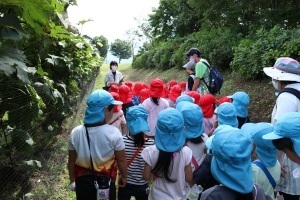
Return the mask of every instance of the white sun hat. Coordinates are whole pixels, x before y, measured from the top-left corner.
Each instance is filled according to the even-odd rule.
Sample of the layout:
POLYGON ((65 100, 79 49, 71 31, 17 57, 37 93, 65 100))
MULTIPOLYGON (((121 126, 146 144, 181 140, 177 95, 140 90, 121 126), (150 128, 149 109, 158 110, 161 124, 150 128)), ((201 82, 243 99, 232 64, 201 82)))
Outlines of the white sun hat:
POLYGON ((300 82, 300 66, 299 62, 291 58, 287 57, 281 57, 277 59, 273 67, 265 67, 263 70, 267 76, 268 76, 276 80, 283 81, 293 81, 300 82))

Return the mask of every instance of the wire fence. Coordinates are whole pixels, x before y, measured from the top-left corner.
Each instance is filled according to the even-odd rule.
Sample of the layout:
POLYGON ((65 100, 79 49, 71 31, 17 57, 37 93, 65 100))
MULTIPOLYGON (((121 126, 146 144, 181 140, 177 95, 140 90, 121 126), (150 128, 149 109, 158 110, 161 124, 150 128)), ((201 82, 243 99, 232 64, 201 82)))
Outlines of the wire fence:
MULTIPOLYGON (((0 195, 0 199, 25 199, 27 194, 34 188, 34 183, 32 178, 37 173, 47 172, 51 166, 51 153, 57 149, 54 149, 57 140, 57 136, 63 133, 68 132, 73 128, 77 113, 86 94, 90 93, 94 86, 94 80, 89 82, 83 82, 80 94, 76 96, 68 95, 74 102, 71 108, 69 104, 61 104, 51 107, 51 112, 42 114, 40 113, 43 117, 32 120, 32 112, 36 112, 37 105, 33 104, 27 104, 23 94, 25 90, 15 89, 23 87, 12 82, 1 82, 0 87, 7 87, 5 91, 0 93, 0 111, 4 113, 0 122, 0 195), (4 122, 9 115, 10 119, 15 119, 18 128, 7 126, 4 122), (13 107, 7 114, 2 110, 9 105, 13 107), (64 124, 67 119, 67 124, 64 124)), ((66 161, 63 158, 61 162, 66 161)))

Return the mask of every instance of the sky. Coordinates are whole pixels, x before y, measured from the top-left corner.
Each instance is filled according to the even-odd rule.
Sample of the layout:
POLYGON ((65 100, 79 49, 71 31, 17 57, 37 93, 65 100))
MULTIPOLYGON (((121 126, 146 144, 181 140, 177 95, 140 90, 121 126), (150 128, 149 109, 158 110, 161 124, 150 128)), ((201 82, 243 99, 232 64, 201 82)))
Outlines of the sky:
POLYGON ((117 39, 126 40, 126 32, 132 28, 137 29, 137 23, 133 18, 146 18, 152 11, 153 7, 157 8, 159 4, 159 0, 77 0, 77 6, 69 6, 68 10, 69 20, 73 26, 77 27, 82 34, 88 35, 92 37, 102 35, 107 38, 110 43, 117 39), (93 21, 85 23, 82 28, 76 24, 81 20, 87 20, 92 19, 93 21))

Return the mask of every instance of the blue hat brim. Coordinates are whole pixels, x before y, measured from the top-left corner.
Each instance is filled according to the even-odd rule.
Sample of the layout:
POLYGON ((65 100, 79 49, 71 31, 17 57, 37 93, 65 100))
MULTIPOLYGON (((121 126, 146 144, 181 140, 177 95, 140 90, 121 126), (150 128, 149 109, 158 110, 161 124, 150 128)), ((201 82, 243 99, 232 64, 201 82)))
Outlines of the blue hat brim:
POLYGON ((264 138, 262 139, 271 140, 280 139, 284 137, 282 136, 280 136, 273 132, 267 134, 262 136, 264 138))

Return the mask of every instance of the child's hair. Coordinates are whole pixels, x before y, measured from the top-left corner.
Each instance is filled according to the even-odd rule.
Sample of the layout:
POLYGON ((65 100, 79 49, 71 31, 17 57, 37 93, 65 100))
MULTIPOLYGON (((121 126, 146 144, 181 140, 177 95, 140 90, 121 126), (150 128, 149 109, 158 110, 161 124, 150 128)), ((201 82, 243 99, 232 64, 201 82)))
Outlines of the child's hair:
POLYGON ((272 140, 273 145, 279 150, 284 151, 286 149, 288 149, 294 152, 294 148, 292 140, 289 138, 283 137, 285 138, 283 138, 272 140))
POLYGON ((151 100, 154 104, 159 105, 159 101, 158 103, 159 98, 154 97, 150 97, 151 100))
POLYGON ((114 107, 114 105, 112 104, 108 106, 108 111, 111 111, 114 107))
POLYGON ((144 134, 145 133, 141 132, 135 135, 133 135, 134 139, 134 146, 138 147, 142 147, 144 144, 145 143, 144 134))
POLYGON ((153 168, 152 172, 155 176, 160 177, 161 177, 167 181, 173 183, 177 181, 178 180, 174 180, 169 177, 172 172, 173 166, 173 152, 167 152, 160 150, 159 151, 159 156, 154 168, 153 168))
POLYGON ((242 200, 240 199, 247 200, 253 200, 254 199, 253 196, 252 192, 245 194, 239 194, 236 198, 235 200, 242 200))
POLYGON ((204 142, 202 138, 202 135, 199 136, 195 138, 187 139, 187 141, 189 141, 194 144, 199 144, 203 142, 204 142))

